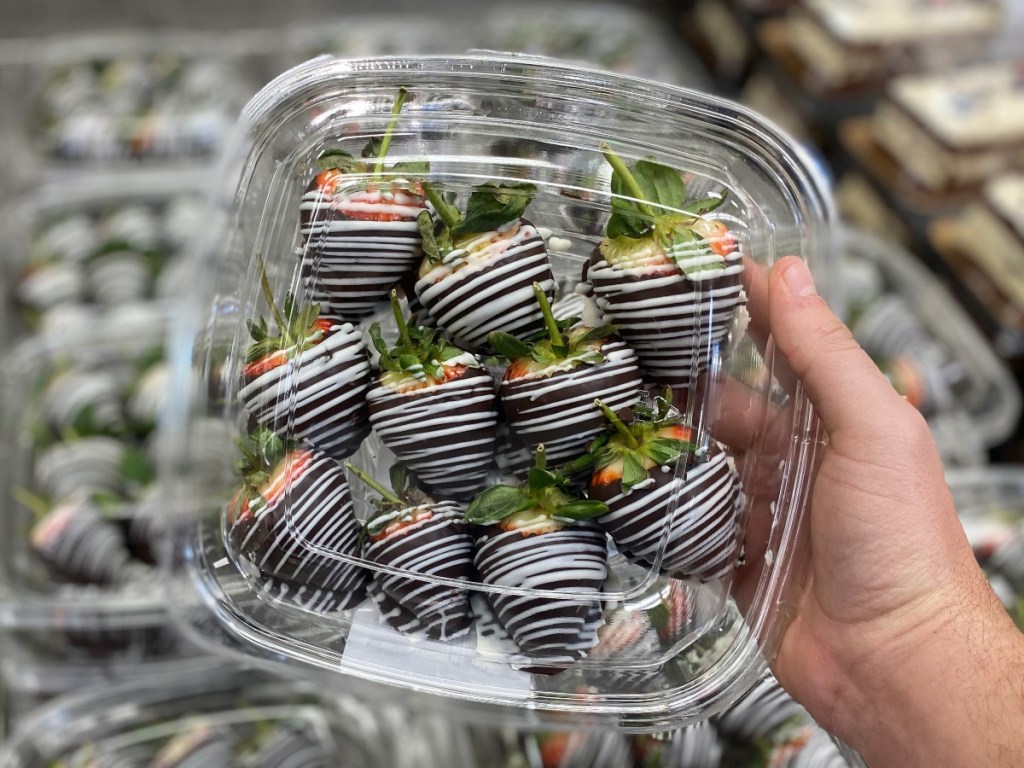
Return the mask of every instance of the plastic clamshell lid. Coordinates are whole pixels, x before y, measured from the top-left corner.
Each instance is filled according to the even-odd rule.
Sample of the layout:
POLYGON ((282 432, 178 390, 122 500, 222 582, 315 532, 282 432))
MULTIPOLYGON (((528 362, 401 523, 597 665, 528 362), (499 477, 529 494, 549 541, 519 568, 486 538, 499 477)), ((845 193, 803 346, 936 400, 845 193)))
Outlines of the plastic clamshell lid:
POLYGON ((6 768, 28 768, 58 765, 78 765, 86 758, 103 761, 132 760, 147 765, 176 765, 185 756, 219 765, 239 764, 276 764, 285 754, 310 759, 318 755, 324 765, 340 754, 353 766, 402 765, 390 744, 398 740, 386 713, 338 696, 328 698, 313 685, 222 662, 220 669, 183 669, 176 679, 162 680, 159 685, 141 679, 58 698, 25 719, 0 752, 0 764, 6 768))
POLYGON ((191 32, 168 32, 143 35, 122 33, 64 35, 35 40, 22 48, 9 94, 12 108, 22 121, 10 134, 24 154, 14 169, 25 178, 44 170, 66 174, 78 168, 112 167, 143 163, 150 167, 190 165, 196 169, 220 150, 238 112, 262 79, 268 41, 264 33, 248 31, 226 36, 191 32))
POLYGON ((4 430, 2 545, 0 576, 0 626, 19 632, 37 632, 45 643, 113 653, 155 642, 167 624, 168 616, 160 576, 154 560, 164 544, 156 472, 160 443, 156 427, 169 384, 163 353, 167 332, 167 309, 157 303, 122 306, 107 322, 84 323, 64 333, 31 336, 10 353, 3 379, 2 415, 4 430))
POLYGON ((37 185, 31 193, 5 207, 0 217, 0 224, 8 235, 9 252, 2 269, 10 297, 4 308, 3 343, 9 348, 28 331, 66 333, 110 313, 116 318, 120 305, 146 301, 167 293, 187 249, 205 223, 206 208, 203 196, 209 174, 193 171, 146 171, 135 173, 88 173, 37 185))
MULTIPOLYGON (((803 502, 818 426, 801 392, 782 390, 772 348, 755 332, 767 265, 791 252, 806 258, 829 293, 831 206, 814 168, 785 134, 741 107, 689 91, 530 57, 321 59, 282 74, 248 105, 237 142, 224 162, 223 219, 197 257, 172 344, 176 380, 202 379, 173 402, 166 423, 171 457, 165 465, 177 540, 172 603, 199 638, 236 650, 470 701, 586 716, 609 716, 642 731, 705 718, 742 694, 774 653, 803 554, 803 502), (613 485, 606 513, 582 523, 530 517, 580 494, 551 475, 533 474, 533 501, 498 527, 483 511, 482 490, 503 484, 505 498, 539 458, 501 447, 496 423, 508 421, 512 435, 536 450, 512 400, 506 367, 485 330, 548 334, 551 345, 566 326, 543 320, 547 301, 562 318, 582 312, 589 326, 612 319, 641 376, 621 414, 647 442, 654 428, 684 460, 649 461, 628 486, 613 485), (420 302, 442 331, 430 332, 459 371, 441 378, 493 377, 478 396, 494 414, 485 444, 500 462, 471 476, 457 436, 471 433, 478 411, 439 423, 436 399, 418 418, 428 449, 389 435, 409 360, 379 351, 400 337, 395 312, 407 323, 420 302), (672 286, 633 305, 614 278, 632 262, 598 250, 612 206, 628 205, 629 192, 610 194, 611 165, 599 148, 603 142, 628 165, 647 157, 673 171, 645 169, 685 197, 638 211, 686 231, 705 267, 654 265, 672 286), (352 203, 382 203, 386 222, 418 238, 401 205, 436 223, 486 182, 503 188, 498 199, 479 189, 470 204, 492 233, 463 239, 447 259, 421 262, 418 247, 396 311, 378 274, 330 273, 352 234, 372 247, 387 240, 362 213, 336 215, 352 203), (314 297, 333 322, 300 328, 313 355, 325 337, 347 362, 340 371, 289 363, 251 346, 285 322, 287 292, 295 295, 293 310, 314 297), (385 485, 397 454, 441 501, 425 514, 395 512, 359 535, 378 497, 342 460, 385 485), (216 483, 196 480, 197 426, 212 420, 261 431, 247 454, 249 486, 236 475, 237 448, 222 442, 216 483), (523 220, 499 227, 483 210, 514 205, 534 185, 523 220), (522 258, 510 272, 477 270, 475 255, 522 258), (382 171, 357 164, 364 145, 377 152, 386 135, 390 144, 382 171), (370 375, 365 339, 376 320, 384 341, 368 345, 387 376, 370 375), (432 543, 409 561, 386 551, 422 536, 432 543), (447 314, 438 295, 465 280, 472 287, 447 314), (309 392, 326 395, 330 406, 309 421, 309 392), (302 390, 303 370, 323 372, 324 388, 302 390), (645 521, 643 540, 628 540, 629 519, 645 521), (391 114, 402 88, 409 94, 400 112, 391 114), (430 169, 393 164, 428 160, 430 169)), ((603 480, 582 477, 592 499, 572 512, 592 518, 603 480)), ((441 384, 416 372, 412 389, 435 394, 441 384)), ((586 380, 581 413, 606 391, 586 380)), ((569 466, 550 444, 548 470, 569 466)), ((630 439, 598 423, 627 454, 630 439)))

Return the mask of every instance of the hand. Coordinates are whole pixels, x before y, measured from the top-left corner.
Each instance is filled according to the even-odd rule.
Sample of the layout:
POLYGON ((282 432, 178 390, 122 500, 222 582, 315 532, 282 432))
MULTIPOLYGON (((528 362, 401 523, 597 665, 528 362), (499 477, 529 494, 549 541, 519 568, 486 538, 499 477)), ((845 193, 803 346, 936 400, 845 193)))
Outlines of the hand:
POLYGON ((811 571, 797 614, 784 637, 774 670, 780 681, 822 725, 863 753, 870 766, 1020 766, 1024 760, 1024 638, 1009 619, 974 559, 946 487, 941 463, 924 420, 894 389, 818 295, 804 263, 792 257, 779 262, 751 295, 752 315, 762 304, 775 345, 819 414, 828 437, 810 496, 811 571))

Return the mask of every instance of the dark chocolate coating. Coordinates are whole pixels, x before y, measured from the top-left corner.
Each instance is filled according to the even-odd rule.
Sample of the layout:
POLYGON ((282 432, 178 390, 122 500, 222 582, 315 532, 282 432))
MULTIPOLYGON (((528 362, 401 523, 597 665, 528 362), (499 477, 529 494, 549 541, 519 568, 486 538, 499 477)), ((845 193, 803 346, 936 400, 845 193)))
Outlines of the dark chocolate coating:
POLYGON ((687 468, 685 479, 678 477, 675 468, 657 467, 650 470, 649 484, 622 495, 619 482, 599 486, 591 484, 590 497, 605 501, 610 511, 596 520, 609 533, 621 553, 634 562, 649 568, 656 558, 668 527, 668 537, 659 570, 678 578, 695 578, 706 581, 722 577, 736 565, 739 554, 739 525, 743 499, 738 476, 724 451, 712 443, 704 460, 687 468))
POLYGON ((605 430, 606 422, 602 412, 594 406, 594 398, 601 398, 614 412, 635 405, 643 386, 635 355, 621 340, 610 340, 600 347, 607 360, 595 365, 582 364, 569 371, 558 370, 546 377, 506 379, 499 385, 499 396, 508 422, 527 450, 533 453, 539 445, 544 445, 548 464, 556 467, 582 455, 591 441, 605 430))
POLYGON ((460 268, 442 275, 437 267, 422 275, 415 285, 415 291, 422 304, 437 323, 459 347, 473 351, 485 350, 490 332, 499 331, 525 338, 544 330, 544 321, 532 289, 533 282, 538 282, 551 301, 555 284, 544 241, 529 222, 520 219, 521 240, 507 243, 505 250, 495 251, 490 261, 471 261, 460 268))
POLYGON ((359 331, 349 324, 335 325, 321 342, 289 362, 271 369, 255 377, 244 377, 238 396, 251 422, 275 431, 282 436, 307 442, 338 460, 345 459, 356 451, 369 430, 365 394, 370 385, 370 368, 365 346, 359 331))
POLYGON ((663 267, 644 273, 619 269, 605 261, 599 249, 595 249, 584 276, 592 285, 604 322, 618 326, 618 333, 637 353, 643 373, 655 383, 677 387, 688 387, 702 371, 707 370, 710 360, 725 340, 731 325, 735 307, 742 303, 742 255, 737 251, 725 257, 725 269, 721 275, 698 281, 686 277, 677 268, 663 267))
POLYGON ((461 375, 439 385, 406 393, 398 393, 379 383, 367 395, 370 422, 385 445, 439 496, 466 499, 480 491, 486 483, 488 471, 496 451, 497 405, 493 380, 484 369, 467 368, 461 375))
POLYGON ((506 531, 496 525, 483 528, 477 539, 474 561, 482 582, 486 584, 564 592, 568 598, 488 592, 486 597, 500 624, 525 654, 539 661, 571 661, 584 657, 595 639, 586 631, 594 611, 601 612, 600 593, 607 575, 607 552, 605 535, 593 522, 582 522, 548 533, 525 535, 518 531, 506 531))
POLYGON ((71 583, 110 586, 120 583, 123 579, 129 556, 122 533, 114 523, 104 520, 94 506, 86 502, 72 502, 56 507, 33 528, 31 539, 32 548, 55 578, 71 583))
MULTIPOLYGON (((429 505, 432 514, 430 518, 409 525, 379 541, 368 541, 364 548, 364 557, 377 563, 404 570, 421 576, 468 580, 472 578, 473 540, 463 520, 463 509, 450 501, 429 505)), ((414 577, 379 572, 374 576, 382 598, 377 600, 383 614, 392 626, 403 632, 423 631, 432 639, 451 639, 464 633, 473 622, 468 593, 464 590, 414 577)))
POLYGON ((240 556, 252 563, 264 579, 272 579, 267 589, 301 605, 331 605, 333 610, 351 607, 363 599, 369 574, 360 566, 334 557, 332 553, 357 556, 360 526, 354 515, 353 505, 345 475, 339 465, 323 453, 313 450, 308 465, 268 507, 260 498, 253 503, 251 516, 243 517, 233 525, 229 535, 240 556), (280 589, 283 584, 292 589, 280 589))
POLYGON ((417 214, 424 209, 421 198, 408 196, 407 204, 386 205, 378 203, 372 206, 392 211, 398 218, 392 222, 355 218, 341 210, 352 201, 344 196, 338 197, 318 191, 314 180, 305 191, 300 208, 300 228, 303 239, 301 255, 301 275, 313 301, 319 303, 324 316, 357 322, 371 315, 379 302, 386 298, 390 290, 415 269, 422 257, 422 240, 416 221, 417 214))

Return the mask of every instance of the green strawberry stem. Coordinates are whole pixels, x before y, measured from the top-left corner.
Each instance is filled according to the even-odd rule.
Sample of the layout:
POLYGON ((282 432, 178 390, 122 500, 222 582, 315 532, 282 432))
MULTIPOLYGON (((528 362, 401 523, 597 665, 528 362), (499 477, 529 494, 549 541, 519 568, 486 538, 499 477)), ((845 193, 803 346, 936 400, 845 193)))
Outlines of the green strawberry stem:
POLYGON ((357 468, 349 462, 345 462, 344 467, 349 470, 365 484, 380 495, 384 500, 397 505, 402 505, 403 501, 398 495, 388 490, 366 473, 357 468))
POLYGON ((405 88, 400 88, 391 112, 391 117, 386 127, 378 155, 378 159, 373 172, 373 176, 374 182, 378 180, 383 172, 385 160, 400 113, 408 94, 405 88))
POLYGON ((565 347, 566 343, 558 326, 558 323, 552 312, 550 304, 540 284, 535 281, 532 285, 534 294, 542 312, 549 337, 553 345, 557 347, 565 347))
POLYGON ((399 341, 400 345, 411 346, 412 344, 409 332, 409 328, 402 312, 398 298, 396 289, 392 289, 390 293, 390 300, 393 313, 399 332, 399 341))
POLYGON ((611 148, 607 142, 601 142, 599 148, 606 159, 623 182, 633 197, 636 198, 635 205, 642 214, 653 220, 655 216, 654 212, 646 203, 646 196, 633 174, 622 160, 611 148))
POLYGON ((273 316, 286 347, 291 345, 291 341, 288 334, 288 325, 275 300, 274 295, 269 280, 262 254, 258 253, 256 256, 260 280, 261 290, 273 316))
POLYGON ((604 402, 599 399, 594 399, 594 405, 600 409, 607 419, 616 429, 631 449, 636 450, 640 449, 640 444, 628 428, 615 413, 604 402))
POLYGON ((541 471, 546 471, 547 465, 545 448, 543 444, 539 444, 535 450, 535 459, 534 468, 541 471))
POLYGON ((432 184, 424 183, 423 185, 424 193, 438 215, 450 230, 460 224, 463 218, 460 212, 452 205, 447 202, 436 188, 432 184))
POLYGON ((16 501, 32 513, 33 517, 39 520, 43 519, 51 510, 51 505, 42 497, 21 486, 15 486, 12 491, 12 495, 16 501))

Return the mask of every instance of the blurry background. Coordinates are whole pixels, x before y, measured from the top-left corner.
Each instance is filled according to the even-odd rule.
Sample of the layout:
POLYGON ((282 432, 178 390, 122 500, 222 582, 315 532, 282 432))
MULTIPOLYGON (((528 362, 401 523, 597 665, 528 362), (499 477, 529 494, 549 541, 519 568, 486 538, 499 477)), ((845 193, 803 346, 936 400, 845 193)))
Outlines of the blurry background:
MULTIPOLYGON (((177 258, 201 223, 204 175, 242 104, 276 73, 315 54, 454 53, 473 47, 525 51, 579 60, 740 100, 771 117, 807 147, 832 183, 841 217, 842 287, 854 333, 895 384, 930 420, 973 543, 1006 606, 1020 619, 1024 585, 1024 439, 1020 418, 1024 360, 1024 47, 1023 0, 860 0, 711 0, 548 4, 391 1, 385 6, 316 0, 278 2, 177 0, 160 4, 123 0, 5 0, 0 6, 0 268, 4 296, 0 344, 23 355, 35 338, 114 312, 140 312, 168 290, 177 258), (113 259, 152 265, 112 294, 90 289, 113 259)), ((555 766, 758 766, 788 754, 797 766, 844 765, 830 742, 769 678, 731 713, 706 726, 654 739, 488 730, 323 696, 307 687, 226 670, 212 683, 206 672, 218 664, 183 646, 158 616, 125 615, 88 599, 76 626, 8 573, 0 582, 0 666, 6 726, 17 730, 0 765, 109 765, 95 754, 100 735, 160 726, 162 735, 132 765, 158 764, 154 755, 183 733, 218 766, 232 753, 246 765, 276 765, 279 755, 308 749, 310 766, 335 764, 329 755, 358 751, 368 764, 555 766), (103 724, 88 715, 128 700, 139 702, 130 714, 103 724), (373 752, 375 747, 405 739, 402 754, 373 752), (211 727, 199 735, 190 717, 200 710, 211 727), (59 744, 42 736, 76 722, 59 744)), ((3 491, 4 569, 27 554, 26 526, 14 523, 6 486, 3 491)), ((127 399, 119 405, 137 423, 130 448, 145 449, 151 427, 144 407, 127 399)), ((151 348, 129 365, 131 382, 159 381, 151 348)), ((4 407, 21 413, 31 394, 4 407)), ((57 374, 32 369, 42 380, 57 374)))

